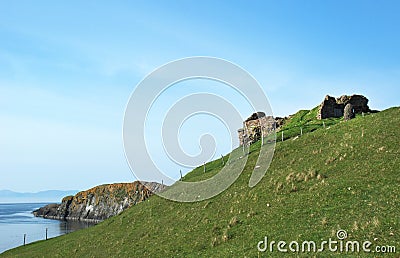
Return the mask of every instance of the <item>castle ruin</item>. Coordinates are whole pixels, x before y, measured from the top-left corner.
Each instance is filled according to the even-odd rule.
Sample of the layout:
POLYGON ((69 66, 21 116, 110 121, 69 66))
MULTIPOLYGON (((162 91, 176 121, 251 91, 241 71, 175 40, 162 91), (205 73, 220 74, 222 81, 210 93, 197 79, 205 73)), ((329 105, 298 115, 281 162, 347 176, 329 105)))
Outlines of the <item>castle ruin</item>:
MULTIPOLYGON (((278 117, 268 116, 263 112, 257 112, 253 114, 243 122, 243 127, 238 130, 238 133, 240 146, 251 144, 266 136, 271 133, 275 132, 278 128, 279 130, 291 116, 283 118, 278 117)), ((368 99, 364 96, 355 94, 350 96, 346 95, 336 98, 327 95, 319 106, 318 113, 316 118, 320 120, 328 118, 338 118, 344 116, 344 110, 347 104, 351 107, 351 111, 353 114, 375 112, 370 109, 368 105, 368 99)))
POLYGON ((347 104, 351 104, 354 110, 354 113, 367 113, 371 111, 368 105, 368 100, 365 96, 359 95, 354 95, 350 96, 346 95, 342 95, 341 97, 335 99, 334 97, 327 95, 319 107, 319 111, 316 119, 335 118, 342 117, 344 114, 344 109, 347 104))
POLYGON ((248 118, 243 122, 243 128, 238 129, 238 134, 239 138, 240 146, 250 144, 255 142, 259 140, 263 135, 264 137, 272 132, 276 130, 276 122, 273 116, 266 116, 264 112, 255 112, 248 118))

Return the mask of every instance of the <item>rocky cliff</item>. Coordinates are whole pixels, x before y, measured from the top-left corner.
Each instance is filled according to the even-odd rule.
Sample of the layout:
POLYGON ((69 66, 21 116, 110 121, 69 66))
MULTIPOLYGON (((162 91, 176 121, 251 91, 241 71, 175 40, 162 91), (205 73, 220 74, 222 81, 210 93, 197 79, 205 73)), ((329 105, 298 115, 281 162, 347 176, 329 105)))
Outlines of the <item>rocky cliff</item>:
POLYGON ((150 183, 137 181, 132 183, 121 183, 109 184, 97 186, 88 190, 79 192, 74 196, 68 196, 63 198, 61 204, 50 204, 32 212, 34 216, 52 219, 67 220, 76 220, 92 222, 98 222, 120 213, 131 206, 141 202, 145 200, 153 194, 163 190, 165 186, 152 182, 150 183))

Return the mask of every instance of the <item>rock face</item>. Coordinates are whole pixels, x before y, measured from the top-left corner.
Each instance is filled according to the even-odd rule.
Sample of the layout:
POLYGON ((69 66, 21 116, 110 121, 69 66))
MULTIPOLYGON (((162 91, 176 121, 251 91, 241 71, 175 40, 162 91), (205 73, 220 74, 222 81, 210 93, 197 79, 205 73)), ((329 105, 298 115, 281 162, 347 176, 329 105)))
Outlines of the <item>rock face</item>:
POLYGON ((275 131, 277 124, 273 116, 266 116, 264 112, 258 112, 253 114, 243 122, 243 128, 238 129, 238 133, 240 145, 253 143, 259 140, 263 134, 264 137, 269 134, 274 131, 275 131))
POLYGON ((321 103, 317 117, 319 119, 332 118, 336 118, 344 116, 344 109, 347 104, 351 104, 354 110, 354 113, 362 113, 362 112, 366 113, 371 111, 368 105, 368 100, 365 96, 359 95, 354 95, 350 96, 344 95, 338 98, 330 97, 332 96, 327 95, 322 103, 321 103))
POLYGON ((354 118, 355 116, 354 109, 351 103, 350 103, 346 104, 346 105, 344 109, 344 120, 347 121, 354 118))
POLYGON ((51 219, 68 220, 76 220, 92 222, 98 222, 120 213, 131 206, 141 202, 145 200, 153 194, 162 190, 166 187, 157 183, 138 182, 137 181, 132 183, 121 183, 101 185, 78 193, 74 196, 68 196, 63 198, 61 204, 50 204, 39 209, 33 212, 34 216, 42 217, 51 219))

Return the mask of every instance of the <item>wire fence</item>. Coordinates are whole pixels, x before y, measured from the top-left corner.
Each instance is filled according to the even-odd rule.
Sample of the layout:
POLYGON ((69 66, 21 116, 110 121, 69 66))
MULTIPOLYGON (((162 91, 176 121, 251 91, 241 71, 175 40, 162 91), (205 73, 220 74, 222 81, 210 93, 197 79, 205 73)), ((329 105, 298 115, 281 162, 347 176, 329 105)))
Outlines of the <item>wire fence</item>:
POLYGON ((0 245, 0 253, 10 249, 29 244, 35 242, 43 240, 47 240, 56 237, 70 233, 80 229, 86 228, 94 225, 93 223, 79 222, 71 222, 61 221, 60 224, 55 223, 47 225, 29 225, 25 231, 18 229, 14 230, 19 232, 17 233, 11 233, 9 236, 8 234, 6 239, 3 239, 0 245))
POLYGON ((42 240, 46 240, 55 237, 66 234, 69 232, 67 231, 63 231, 59 229, 55 228, 45 228, 40 230, 43 232, 35 231, 31 230, 30 232, 24 233, 14 234, 9 236, 6 241, 4 241, 1 245, 1 252, 20 246, 28 244, 34 242, 42 240))

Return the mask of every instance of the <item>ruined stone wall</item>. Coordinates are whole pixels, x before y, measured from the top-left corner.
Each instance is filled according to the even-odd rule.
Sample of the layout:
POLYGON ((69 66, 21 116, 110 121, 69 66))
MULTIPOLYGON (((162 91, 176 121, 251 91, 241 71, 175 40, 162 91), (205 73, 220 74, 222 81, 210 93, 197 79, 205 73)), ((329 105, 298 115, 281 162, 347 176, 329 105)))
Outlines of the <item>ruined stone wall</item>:
POLYGON ((238 129, 238 133, 239 143, 241 147, 245 142, 245 141, 247 138, 247 134, 246 134, 244 129, 243 128, 239 128, 241 129, 238 129))
POLYGON ((355 114, 356 113, 360 113, 365 112, 363 113, 371 112, 371 111, 368 105, 368 101, 369 101, 365 96, 359 95, 354 95, 350 96, 344 95, 336 99, 337 103, 345 105, 350 104, 353 106, 355 114))
MULTIPOLYGON (((288 118, 283 118, 268 116, 266 116, 264 112, 258 112, 253 114, 243 122, 243 127, 238 130, 238 134, 240 145, 249 144, 253 143, 259 140, 262 135, 265 136, 280 128, 285 122, 288 118)), ((354 114, 363 112, 365 113, 372 112, 368 105, 368 100, 365 96, 359 95, 344 95, 338 98, 335 98, 327 95, 319 107, 319 111, 317 115, 317 119, 334 118, 338 118, 343 116, 345 107, 347 104, 351 104, 353 109, 354 114)))
POLYGON ((274 131, 276 127, 275 119, 271 116, 267 116, 262 112, 256 112, 258 113, 253 113, 250 117, 243 122, 243 128, 240 128, 238 131, 240 145, 257 142, 263 134, 264 138, 268 134, 274 131))
POLYGON ((316 119, 335 118, 342 117, 344 113, 344 109, 347 104, 352 104, 355 113, 360 113, 365 112, 363 113, 372 112, 368 106, 368 100, 365 96, 359 95, 351 95, 353 96, 344 95, 338 98, 330 97, 332 96, 327 95, 324 99, 320 106, 318 114, 316 119))
POLYGON ((343 116, 344 106, 344 104, 339 104, 337 103, 335 98, 328 95, 327 95, 321 104, 320 107, 317 117, 319 119, 331 118, 333 117, 335 118, 343 116))

